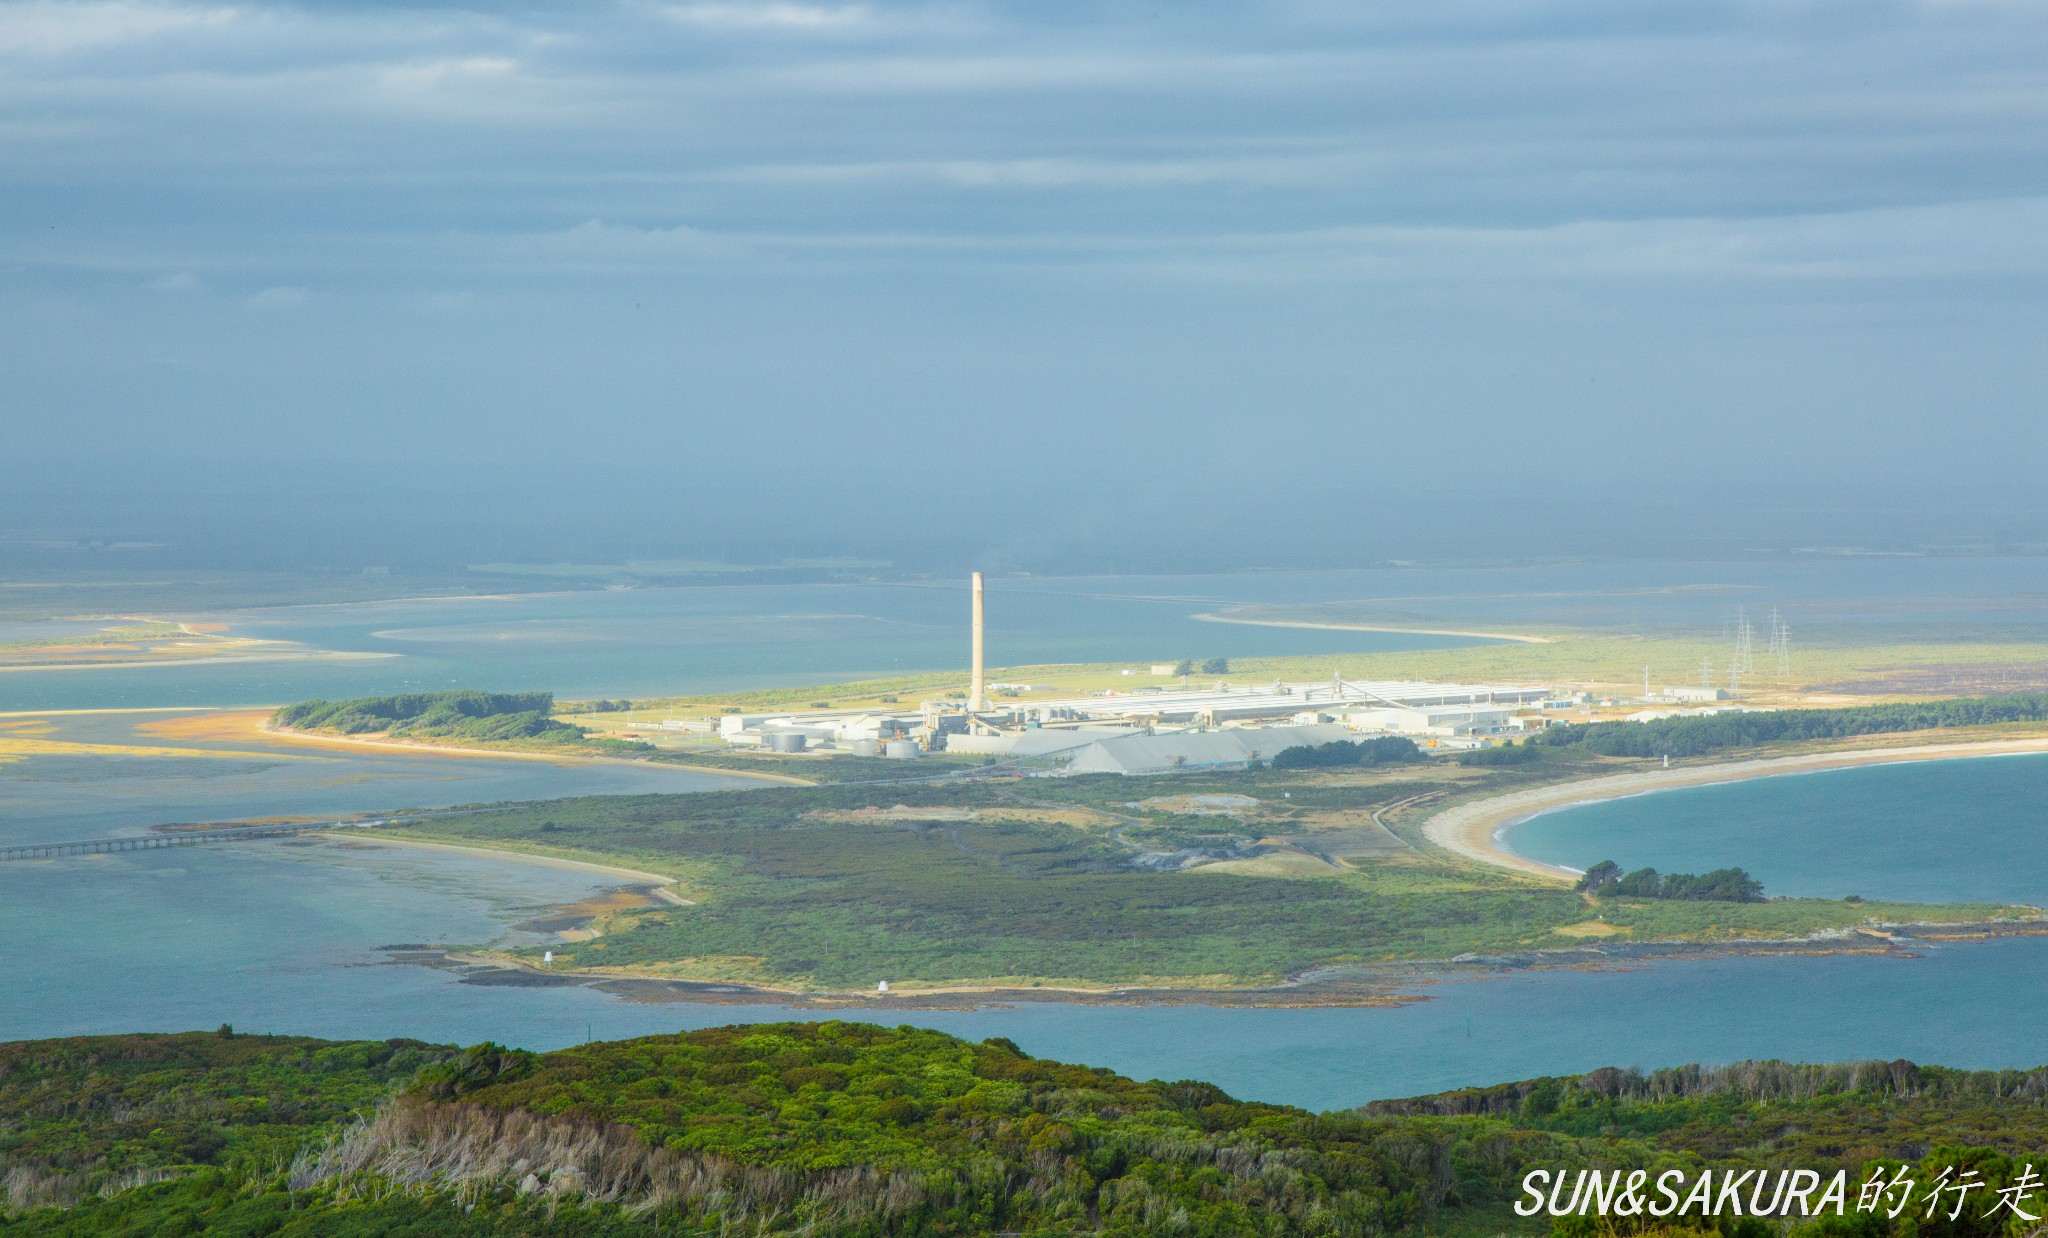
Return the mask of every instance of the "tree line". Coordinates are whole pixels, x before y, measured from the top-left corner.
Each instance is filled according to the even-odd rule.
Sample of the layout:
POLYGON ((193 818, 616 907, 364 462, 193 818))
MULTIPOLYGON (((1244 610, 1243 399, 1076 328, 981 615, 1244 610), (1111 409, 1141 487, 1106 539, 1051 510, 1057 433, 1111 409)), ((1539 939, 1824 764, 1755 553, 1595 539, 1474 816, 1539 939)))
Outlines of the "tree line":
POLYGON ((1724 868, 1698 875, 1683 873, 1660 874, 1655 868, 1645 867, 1625 874, 1616 862, 1606 860, 1589 868, 1577 884, 1578 891, 1600 897, 1609 897, 1687 901, 1764 902, 1763 885, 1739 867, 1724 868))
POLYGON ((1574 747, 1606 756, 1647 757, 1701 755, 1780 742, 1908 732, 1953 727, 2048 720, 2048 694, 2032 693, 1831 709, 1734 712, 1666 718, 1644 722, 1621 721, 1555 725, 1540 733, 1536 741, 1547 746, 1574 747))
POLYGON ((1412 740, 1397 736, 1386 736, 1353 741, 1333 741, 1319 745, 1302 745, 1283 749, 1272 758, 1271 767, 1278 769, 1296 769, 1368 766, 1418 761, 1426 758, 1412 740))

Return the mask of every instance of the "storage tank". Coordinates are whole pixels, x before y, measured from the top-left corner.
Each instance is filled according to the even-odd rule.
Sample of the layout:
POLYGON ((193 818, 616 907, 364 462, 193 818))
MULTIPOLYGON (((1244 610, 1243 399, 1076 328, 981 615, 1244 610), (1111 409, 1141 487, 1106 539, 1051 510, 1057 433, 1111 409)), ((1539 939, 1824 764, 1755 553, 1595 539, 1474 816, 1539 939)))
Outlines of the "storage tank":
POLYGON ((806 749, 807 737, 800 733, 772 733, 765 737, 769 750, 779 753, 801 753, 806 749))
POLYGON ((853 739, 846 742, 843 746, 850 755, 862 757, 877 757, 880 753, 881 745, 876 739, 853 739))
POLYGON ((887 743, 884 749, 884 755, 889 758, 904 759, 919 757, 919 747, 914 741, 906 740, 892 740, 887 743))

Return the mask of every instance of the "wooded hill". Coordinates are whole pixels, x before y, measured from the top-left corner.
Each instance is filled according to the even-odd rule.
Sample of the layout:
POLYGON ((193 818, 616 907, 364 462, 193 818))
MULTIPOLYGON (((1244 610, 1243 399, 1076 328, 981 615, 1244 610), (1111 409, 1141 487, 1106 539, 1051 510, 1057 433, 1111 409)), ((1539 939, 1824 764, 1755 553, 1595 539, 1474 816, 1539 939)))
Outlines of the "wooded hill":
MULTIPOLYGON (((486 1045, 464 1051, 407 1041, 342 1043, 222 1034, 100 1037, 0 1045, 0 1234, 499 1235, 809 1234, 817 1237, 974 1234, 1375 1235, 1546 1233, 1550 1222, 1517 1218, 1508 1210, 1526 1170, 1798 1167, 1859 1176, 1884 1159, 1975 1168, 1991 1190, 2048 1157, 2048 1072, 1959 1072, 1901 1062, 1822 1067, 1770 1063, 1541 1079, 1327 1114, 1234 1099, 1206 1082, 1138 1082, 1111 1072, 1033 1058, 1003 1039, 972 1043, 933 1031, 842 1023, 737 1026, 533 1054, 486 1045)), ((1806 1227, 1812 1238, 1992 1238, 2004 1225, 1969 1208, 1959 1220, 1867 1217, 1806 1227)))

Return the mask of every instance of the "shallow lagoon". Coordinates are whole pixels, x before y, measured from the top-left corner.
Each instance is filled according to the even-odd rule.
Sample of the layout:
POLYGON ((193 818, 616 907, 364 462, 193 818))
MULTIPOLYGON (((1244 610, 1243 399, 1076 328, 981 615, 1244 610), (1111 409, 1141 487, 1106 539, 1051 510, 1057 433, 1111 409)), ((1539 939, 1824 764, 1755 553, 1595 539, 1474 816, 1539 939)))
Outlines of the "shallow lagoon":
MULTIPOLYGON (((1917 957, 1723 958, 1524 971, 1426 985, 1427 1001, 1397 1007, 1295 1010, 1021 1004, 968 1012, 900 1012, 873 1006, 847 1016, 926 1025, 974 1037, 1007 1035, 1034 1053, 1113 1067, 1140 1076, 1211 1078, 1238 1095, 1323 1107, 1609 1064, 1651 1066, 1757 1057, 1821 1060, 1895 1056, 1975 1068, 2048 1063, 2048 938, 2021 938, 1919 949, 1917 957)), ((465 985, 450 973, 388 963, 380 944, 475 941, 499 935, 538 906, 572 899, 604 882, 570 873, 399 849, 268 843, 0 866, 0 939, 10 943, 10 999, 0 1006, 0 1038, 151 1028, 212 1027, 226 1020, 248 1030, 511 1043, 538 1048, 681 1028, 812 1015, 766 1006, 642 1005, 583 988, 535 989, 465 985)), ((1951 800, 2002 793, 2007 777, 2042 777, 2048 758, 2014 758, 1848 771, 1827 791, 1835 812, 1809 821, 1806 843, 1817 851, 1914 824, 1887 815, 1914 800, 1900 785, 1926 779, 1951 800)), ((2021 828, 1983 802, 1974 843, 1943 848, 1913 880, 1980 884, 2003 865, 1998 845, 2021 828)), ((1700 792, 1734 797, 1743 815, 1812 787, 1806 778, 1777 778, 1700 792)), ((1655 811, 1648 796, 1633 811, 1655 811)))
MULTIPOLYGON (((669 694, 839 681, 965 665, 968 602, 963 586, 935 586, 847 585, 676 588, 476 598, 437 598, 278 608, 177 616, 223 628, 231 634, 358 656, 342 659, 253 660, 0 674, 0 710, 261 705, 451 688, 553 691, 564 698, 669 694)), ((1144 661, 1429 648, 1486 643, 1472 638, 1219 624, 1192 616, 1234 600, 1226 590, 1200 595, 1117 592, 1083 581, 1048 590, 1049 582, 997 581, 990 589, 990 661, 997 666, 1113 660, 1144 661)))
MULTIPOLYGON (((261 704, 454 687, 554 691, 565 697, 660 695, 823 682, 961 666, 967 657, 965 580, 925 582, 693 587, 281 607, 176 616, 221 625, 234 635, 294 642, 310 648, 380 656, 360 660, 255 662, 62 672, 0 672, 0 710, 261 704)), ((1679 629, 1722 634, 1740 605, 1755 619, 1780 604, 1793 625, 1795 643, 1867 632, 2015 631, 2048 620, 2048 558, 1778 558, 1741 561, 1576 563, 1454 568, 1391 567, 1342 571, 1063 578, 998 576, 989 581, 989 658, 996 665, 1330 653, 1443 647, 1473 642, 1455 637, 1220 624, 1196 618, 1242 605, 1350 604, 1329 615, 1386 624, 1519 630, 1550 625, 1679 629)), ((76 625, 11 623, 0 639, 33 639, 74 630, 76 625)))

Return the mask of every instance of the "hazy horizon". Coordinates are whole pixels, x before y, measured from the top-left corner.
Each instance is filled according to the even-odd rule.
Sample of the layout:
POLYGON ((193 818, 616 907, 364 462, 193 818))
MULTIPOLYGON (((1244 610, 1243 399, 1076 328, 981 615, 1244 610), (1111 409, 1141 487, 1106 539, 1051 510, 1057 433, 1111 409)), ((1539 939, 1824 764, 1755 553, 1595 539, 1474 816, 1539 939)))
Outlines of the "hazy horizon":
POLYGON ((362 5, 86 0, 0 8, 0 419, 0 531, 22 538, 150 536, 210 562, 355 562, 843 552, 938 563, 1244 565, 1542 554, 1725 553, 1821 544, 1897 548, 2048 542, 2040 498, 2048 217, 2048 11, 1993 2, 1627 7, 1598 2, 1184 7, 820 2, 362 5))

